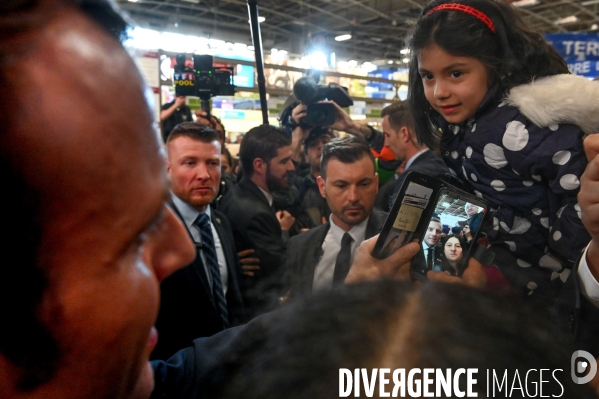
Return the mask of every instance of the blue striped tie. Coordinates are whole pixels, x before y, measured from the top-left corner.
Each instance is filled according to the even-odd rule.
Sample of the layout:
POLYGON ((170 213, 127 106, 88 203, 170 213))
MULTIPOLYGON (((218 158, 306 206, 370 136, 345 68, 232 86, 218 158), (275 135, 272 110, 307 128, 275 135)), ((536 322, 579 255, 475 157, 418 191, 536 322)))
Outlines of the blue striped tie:
POLYGON ((214 300, 222 321, 223 329, 230 327, 229 322, 227 305, 222 285, 221 278, 215 247, 212 231, 208 215, 205 212, 199 215, 194 224, 199 228, 201 236, 202 246, 201 248, 203 251, 207 265, 212 281, 212 285, 214 300))

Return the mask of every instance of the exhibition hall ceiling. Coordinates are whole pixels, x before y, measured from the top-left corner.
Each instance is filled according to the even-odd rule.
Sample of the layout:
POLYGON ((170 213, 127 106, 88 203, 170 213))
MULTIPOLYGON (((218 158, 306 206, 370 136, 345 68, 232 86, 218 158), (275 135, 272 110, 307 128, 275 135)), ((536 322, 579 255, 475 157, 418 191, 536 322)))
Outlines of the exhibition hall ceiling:
MULTIPOLYGON (((404 39, 425 1, 416 0, 257 0, 260 16, 265 18, 260 25, 265 52, 272 48, 285 49, 291 53, 302 54, 316 48, 323 48, 327 51, 334 51, 339 59, 355 59, 361 61, 389 60, 406 58, 401 52, 404 47, 404 39), (334 37, 351 34, 351 39, 337 42, 334 37)), ((117 0, 118 4, 130 14, 134 21, 143 27, 208 37, 252 45, 247 4, 245 0, 117 0)), ((528 25, 540 33, 597 32, 599 21, 599 0, 574 1, 556 0, 520 0, 519 7, 528 25)))

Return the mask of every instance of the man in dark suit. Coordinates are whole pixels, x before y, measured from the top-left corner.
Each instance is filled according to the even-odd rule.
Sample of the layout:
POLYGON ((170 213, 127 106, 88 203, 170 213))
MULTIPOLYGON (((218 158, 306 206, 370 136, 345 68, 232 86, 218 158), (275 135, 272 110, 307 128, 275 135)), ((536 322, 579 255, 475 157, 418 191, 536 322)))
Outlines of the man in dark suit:
POLYGON ((224 197, 220 205, 220 209, 232 223, 234 237, 237 250, 255 249, 254 256, 260 260, 260 269, 255 271, 253 276, 244 276, 242 291, 245 305, 250 317, 272 310, 277 306, 279 299, 287 291, 284 282, 285 252, 290 229, 295 220, 288 211, 274 212, 272 192, 286 188, 288 173, 295 169, 291 160, 291 137, 279 129, 272 126, 264 125, 252 129, 244 136, 240 146, 239 156, 244 175, 237 185, 224 197))
POLYGON ((395 155, 396 160, 405 162, 404 172, 395 175, 395 179, 388 182, 379 190, 376 203, 377 208, 388 211, 393 203, 408 172, 415 171, 431 176, 443 175, 448 172, 447 166, 436 154, 424 145, 419 144, 415 134, 414 123, 412 116, 405 103, 397 102, 382 109, 383 120, 382 124, 385 146, 389 147, 395 155))
POLYGON ((441 264, 443 253, 443 248, 440 244, 440 240, 442 232, 442 224, 440 219, 436 215, 431 218, 426 232, 423 238, 420 250, 415 256, 413 260, 415 270, 424 275, 430 270, 433 270, 434 266, 441 264))
POLYGON ((186 267, 175 272, 161 283, 161 306, 156 326, 160 337, 152 358, 167 359, 178 350, 190 345, 194 338, 210 336, 231 326, 242 324, 245 320, 244 309, 239 286, 240 267, 229 222, 225 216, 212 208, 210 204, 218 192, 221 172, 220 161, 221 149, 216 131, 199 123, 188 122, 175 126, 167 140, 167 170, 171 180, 172 202, 173 208, 185 225, 192 240, 196 243, 197 253, 196 259, 186 267))
POLYGON ((290 239, 287 250, 287 268, 290 274, 291 294, 295 296, 312 292, 313 290, 330 289, 343 283, 356 250, 361 242, 379 233, 386 218, 386 214, 379 211, 373 211, 374 203, 378 187, 378 177, 375 171, 374 158, 366 141, 360 137, 346 136, 331 141, 323 147, 320 174, 317 180, 321 195, 325 198, 332 213, 327 223, 295 236, 290 239))

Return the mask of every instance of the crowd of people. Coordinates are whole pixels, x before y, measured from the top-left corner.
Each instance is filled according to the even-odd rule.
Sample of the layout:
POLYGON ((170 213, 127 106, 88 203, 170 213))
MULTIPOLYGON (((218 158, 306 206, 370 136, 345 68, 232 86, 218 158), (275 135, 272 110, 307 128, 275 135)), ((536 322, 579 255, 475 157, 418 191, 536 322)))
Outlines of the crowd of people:
MULTIPOLYGON (((408 101, 391 105, 383 110, 382 131, 355 122, 337 105, 334 125, 308 128, 301 123, 306 105, 292 104, 290 129, 261 125, 244 134, 239 149, 239 174, 223 169, 235 162, 225 150, 223 123, 198 111, 195 119, 179 97, 162 108, 161 120, 181 119, 157 132, 143 79, 121 43, 128 22, 112 2, 96 0, 33 0, 0 3, 0 116, 5 130, 0 139, 0 172, 9 189, 3 199, 7 212, 2 247, 16 256, 7 257, 0 282, 4 328, 0 329, 0 398, 330 398, 338 395, 340 368, 473 368, 501 370, 569 369, 573 350, 584 350, 599 358, 599 135, 586 136, 580 126, 594 126, 568 116, 533 123, 521 97, 535 99, 535 85, 544 79, 575 79, 550 45, 523 23, 514 7, 500 0, 435 0, 423 8, 408 40, 411 56, 408 101), (408 242, 382 260, 370 256, 389 210, 409 170, 452 179, 491 205, 484 213, 473 202, 464 204, 464 221, 452 229, 442 224, 443 214, 434 215, 421 242, 408 242), (385 146, 395 155, 396 176, 384 185, 378 180, 376 156, 385 146), (487 267, 465 254, 478 245, 495 253, 494 265, 487 267), (424 262, 428 283, 420 284, 410 278, 411 262, 424 262), (498 275, 513 295, 497 292, 487 282, 498 275)), ((544 393, 580 398, 595 398, 594 385, 577 385, 567 372, 544 393)), ((482 379, 473 388, 482 398, 486 388, 482 379)), ((584 89, 599 93, 598 83, 588 81, 584 89)))

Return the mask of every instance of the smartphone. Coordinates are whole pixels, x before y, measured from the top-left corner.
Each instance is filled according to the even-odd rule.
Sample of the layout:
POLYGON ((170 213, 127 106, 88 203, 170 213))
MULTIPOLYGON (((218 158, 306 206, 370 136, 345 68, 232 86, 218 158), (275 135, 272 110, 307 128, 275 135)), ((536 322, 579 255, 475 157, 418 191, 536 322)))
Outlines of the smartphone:
POLYGON ((419 280, 426 280, 426 273, 430 270, 441 271, 454 276, 461 276, 467 266, 468 260, 474 251, 479 233, 484 217, 487 213, 488 204, 479 198, 449 185, 443 185, 434 202, 434 209, 420 243, 421 249, 413 258, 410 271, 412 277, 419 280))
POLYGON ((416 172, 408 172, 395 200, 373 250, 372 256, 382 260, 404 245, 416 239, 421 240, 423 236, 423 229, 427 226, 434 208, 430 204, 436 198, 441 186, 441 180, 416 172))
POLYGON ((487 213, 488 203, 439 179, 414 172, 410 172, 406 177, 376 244, 372 255, 377 258, 385 258, 405 244, 415 240, 419 241, 421 249, 413 258, 410 271, 412 277, 419 280, 426 280, 426 273, 430 270, 441 271, 454 276, 461 276, 474 249, 484 217, 487 213))

